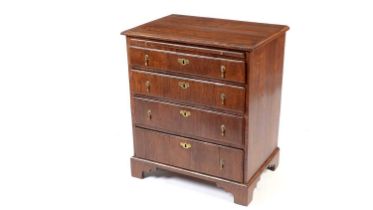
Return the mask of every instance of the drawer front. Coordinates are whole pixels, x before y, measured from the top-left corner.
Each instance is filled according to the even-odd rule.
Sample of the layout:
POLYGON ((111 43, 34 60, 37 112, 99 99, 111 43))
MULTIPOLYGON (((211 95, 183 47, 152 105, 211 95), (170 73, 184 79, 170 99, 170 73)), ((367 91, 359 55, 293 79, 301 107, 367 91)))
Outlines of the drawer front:
POLYGON ((141 158, 150 160, 183 168, 239 182, 243 182, 243 151, 241 150, 199 141, 149 130, 136 127, 134 130, 135 138, 134 144, 135 148, 135 156, 141 158))
POLYGON ((197 55, 160 50, 131 47, 129 49, 129 57, 131 65, 149 69, 147 70, 155 69, 199 76, 209 78, 244 83, 245 81, 245 64, 243 60, 238 60, 197 55))
POLYGON ((243 118, 232 115, 220 113, 183 106, 167 103, 144 99, 138 98, 134 98, 134 124, 143 125, 157 129, 161 129, 169 132, 173 132, 182 135, 187 135, 196 138, 205 138, 212 142, 216 142, 222 144, 226 144, 230 146, 235 146, 242 147, 243 143, 243 118))
POLYGON ((243 113, 245 100, 245 89, 242 87, 226 85, 218 83, 214 83, 171 76, 134 70, 131 70, 131 89, 134 94, 139 94, 151 96, 171 99, 187 103, 197 104, 207 106, 243 113))

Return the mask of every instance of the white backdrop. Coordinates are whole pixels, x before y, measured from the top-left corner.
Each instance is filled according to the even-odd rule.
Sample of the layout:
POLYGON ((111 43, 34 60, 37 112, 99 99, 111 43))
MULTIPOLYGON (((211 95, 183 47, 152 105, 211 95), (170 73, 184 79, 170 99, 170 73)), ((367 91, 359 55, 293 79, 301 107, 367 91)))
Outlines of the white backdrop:
POLYGON ((121 31, 172 13, 282 24, 289 25, 291 30, 287 33, 279 144, 282 150, 280 165, 276 172, 266 172, 257 186, 250 209, 288 208, 301 209, 336 208, 372 209, 372 123, 373 115, 372 48, 372 8, 368 1, 333 1, 317 0, 306 2, 284 0, 250 1, 245 0, 215 1, 188 0, 128 1, 123 0, 89 1, 70 0, 60 1, 14 1, 0 1, 0 209, 147 209, 194 209, 199 208, 220 209, 245 208, 233 203, 233 198, 230 194, 212 186, 179 177, 170 176, 150 177, 143 180, 130 177, 129 159, 133 152, 131 132, 128 81, 124 37, 119 35, 121 31))

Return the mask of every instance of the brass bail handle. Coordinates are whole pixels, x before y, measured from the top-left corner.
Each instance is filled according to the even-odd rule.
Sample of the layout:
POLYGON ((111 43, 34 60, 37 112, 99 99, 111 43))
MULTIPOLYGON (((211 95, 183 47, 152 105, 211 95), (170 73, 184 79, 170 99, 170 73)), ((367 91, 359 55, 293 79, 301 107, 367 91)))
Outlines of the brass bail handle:
POLYGON ((220 168, 220 170, 223 170, 224 168, 224 160, 222 159, 221 158, 219 162, 220 168))
POLYGON ((226 74, 225 76, 226 72, 226 67, 223 65, 222 64, 220 70, 221 76, 220 74, 221 78, 225 78, 226 74))
POLYGON ((221 136, 225 136, 226 132, 226 129, 224 124, 220 126, 221 132, 221 136))
POLYGON ((150 92, 150 88, 151 84, 150 81, 147 81, 145 82, 146 92, 150 92))
POLYGON ((221 105, 225 105, 226 101, 226 95, 223 93, 221 93, 220 96, 221 101, 221 105))
POLYGON ((148 111, 147 109, 147 119, 150 120, 152 119, 152 116, 150 108, 148 111))
POLYGON ((149 59, 150 61, 149 56, 148 54, 145 54, 144 59, 144 65, 147 66, 149 65, 149 59))

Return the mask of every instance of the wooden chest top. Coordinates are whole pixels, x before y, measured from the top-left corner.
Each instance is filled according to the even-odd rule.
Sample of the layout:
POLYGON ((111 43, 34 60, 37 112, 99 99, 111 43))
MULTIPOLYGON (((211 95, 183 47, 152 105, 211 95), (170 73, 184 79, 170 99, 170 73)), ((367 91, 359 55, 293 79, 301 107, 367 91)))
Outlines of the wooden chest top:
POLYGON ((121 33, 123 35, 152 39, 199 45, 221 48, 245 51, 250 51, 271 40, 289 29, 288 26, 238 21, 211 18, 197 17, 173 14, 139 26, 121 33))

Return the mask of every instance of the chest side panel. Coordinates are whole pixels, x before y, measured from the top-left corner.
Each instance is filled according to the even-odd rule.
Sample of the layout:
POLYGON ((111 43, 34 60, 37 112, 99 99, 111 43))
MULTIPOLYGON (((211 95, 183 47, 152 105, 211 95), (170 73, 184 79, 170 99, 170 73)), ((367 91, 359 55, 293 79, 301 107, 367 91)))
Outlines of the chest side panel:
POLYGON ((254 174, 270 155, 277 147, 278 132, 280 108, 281 95, 282 77, 285 34, 265 45, 259 48, 250 53, 247 54, 249 74, 248 72, 247 117, 248 117, 247 132, 247 141, 246 150, 247 154, 245 166, 245 182, 247 183, 254 174))

